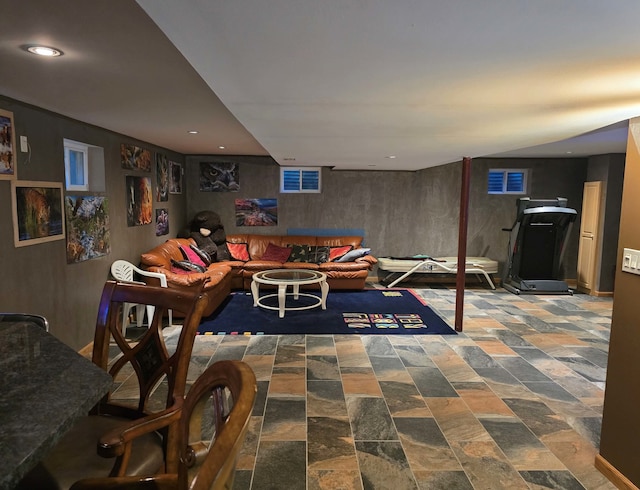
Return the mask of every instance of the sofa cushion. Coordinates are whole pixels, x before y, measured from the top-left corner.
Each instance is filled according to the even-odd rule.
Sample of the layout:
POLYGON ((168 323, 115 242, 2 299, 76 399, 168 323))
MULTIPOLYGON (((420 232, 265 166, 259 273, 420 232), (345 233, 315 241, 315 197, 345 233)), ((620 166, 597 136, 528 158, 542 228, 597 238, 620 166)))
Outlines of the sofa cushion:
POLYGON ((208 264, 205 263, 199 254, 192 250, 190 246, 186 247, 181 245, 180 250, 184 258, 184 260, 190 263, 198 265, 204 268, 206 268, 208 264))
POLYGON ((190 249, 196 253, 204 263, 206 265, 204 266, 209 266, 212 262, 212 257, 205 251, 199 248, 195 245, 191 244, 190 249))
POLYGON ((328 246, 300 245, 295 244, 291 245, 292 251, 288 262, 303 262, 319 264, 329 261, 329 255, 330 249, 328 246))
POLYGON ((227 242, 227 246, 231 255, 234 260, 246 261, 250 260, 248 249, 248 243, 231 243, 227 242))
POLYGON ((292 244, 287 246, 292 249, 288 262, 310 262, 308 258, 310 254, 311 245, 306 245, 292 244))
POLYGON ((309 258, 311 262, 318 264, 324 263, 329 261, 330 247, 326 246, 312 246, 309 258))
POLYGON ((291 247, 281 247, 270 242, 260 260, 267 261, 274 261, 278 262, 283 263, 288 261, 292 251, 291 247))
POLYGON ((177 266, 173 266, 172 264, 170 271, 175 274, 182 275, 192 274, 195 271, 187 270, 185 269, 177 266))
POLYGON ((334 261, 340 258, 348 252, 352 250, 354 248, 350 245, 346 245, 344 246, 330 247, 329 261, 334 261))
POLYGON ((206 268, 200 265, 186 260, 182 260, 178 261, 171 259, 172 269, 175 267, 176 268, 182 269, 186 271, 203 273, 206 272, 206 268))
POLYGON ((358 248, 348 252, 340 258, 335 261, 337 262, 346 262, 353 261, 370 253, 371 248, 358 248))
POLYGON ((281 265, 283 269, 294 269, 319 270, 320 264, 311 263, 305 262, 292 262, 288 261, 281 265))

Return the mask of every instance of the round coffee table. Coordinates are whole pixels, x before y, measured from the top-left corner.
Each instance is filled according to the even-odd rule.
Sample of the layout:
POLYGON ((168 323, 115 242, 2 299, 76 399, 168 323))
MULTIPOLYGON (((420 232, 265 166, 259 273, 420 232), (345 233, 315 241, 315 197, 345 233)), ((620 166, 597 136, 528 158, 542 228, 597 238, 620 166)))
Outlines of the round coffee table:
POLYGON ((284 317, 286 311, 311 309, 320 306, 326 310, 326 299, 329 291, 329 287, 326 281, 326 274, 316 271, 304 269, 273 269, 255 273, 252 278, 251 289, 254 301, 254 307, 259 306, 266 309, 273 310, 278 310, 280 319, 284 317), (286 306, 286 296, 290 295, 296 301, 300 296, 309 297, 317 300, 313 304, 301 306, 286 306), (307 293, 301 293, 299 290, 301 285, 310 285, 313 284, 319 284, 321 292, 320 297, 307 293), (260 284, 277 286, 277 293, 259 296, 259 290, 260 284), (278 300, 278 307, 265 304, 263 300, 277 296, 278 300), (291 286, 291 292, 287 292, 288 286, 291 286))

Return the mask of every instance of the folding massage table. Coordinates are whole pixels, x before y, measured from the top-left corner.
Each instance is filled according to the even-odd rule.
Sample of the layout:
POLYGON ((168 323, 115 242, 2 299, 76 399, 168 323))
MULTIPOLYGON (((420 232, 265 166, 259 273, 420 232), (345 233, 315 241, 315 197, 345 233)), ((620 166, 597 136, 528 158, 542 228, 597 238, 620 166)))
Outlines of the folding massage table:
MULTIPOLYGON (((419 255, 411 257, 378 257, 378 268, 389 273, 383 280, 384 283, 397 273, 403 273, 386 286, 393 287, 415 273, 446 274, 457 274, 457 257, 443 257, 435 258, 424 255, 419 255)), ((483 275, 492 289, 496 289, 490 275, 498 272, 498 262, 485 257, 467 257, 465 265, 465 274, 483 275)))

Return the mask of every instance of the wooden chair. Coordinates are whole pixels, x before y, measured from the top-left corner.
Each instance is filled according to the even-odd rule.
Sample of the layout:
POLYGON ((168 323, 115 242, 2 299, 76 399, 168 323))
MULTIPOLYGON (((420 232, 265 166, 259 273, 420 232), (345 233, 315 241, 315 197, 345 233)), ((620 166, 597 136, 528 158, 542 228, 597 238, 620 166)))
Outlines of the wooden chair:
POLYGON ((81 480, 72 486, 70 490, 108 490, 124 489, 187 490, 227 490, 232 488, 235 472, 236 461, 245 438, 257 391, 256 378, 248 365, 240 361, 220 361, 207 368, 192 386, 186 398, 180 416, 175 412, 166 417, 173 419, 180 417, 180 461, 177 473, 154 475, 143 477, 124 477, 81 480))
POLYGON ((100 301, 93 346, 93 362, 110 373, 114 380, 113 389, 91 412, 65 434, 50 453, 23 480, 18 488, 45 490, 50 488, 66 489, 81 478, 148 474, 162 472, 176 472, 178 465, 178 423, 167 414, 179 412, 186 389, 188 368, 197 329, 203 312, 207 305, 207 299, 199 289, 189 290, 106 281, 100 301), (122 333, 122 309, 126 303, 146 304, 155 306, 155 314, 148 329, 142 337, 134 342, 127 341, 122 333), (162 331, 162 317, 169 308, 185 314, 184 323, 171 354, 164 342, 162 331), (120 351, 118 356, 109 364, 116 348, 120 351))

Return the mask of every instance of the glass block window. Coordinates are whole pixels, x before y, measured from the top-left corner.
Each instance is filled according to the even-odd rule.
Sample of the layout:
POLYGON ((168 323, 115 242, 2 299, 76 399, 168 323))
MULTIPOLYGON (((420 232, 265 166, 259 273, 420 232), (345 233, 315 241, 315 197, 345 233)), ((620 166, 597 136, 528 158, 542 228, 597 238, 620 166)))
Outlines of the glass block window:
POLYGON ((281 167, 280 193, 317 193, 321 192, 321 169, 316 167, 281 167))
POLYGON ((490 169, 488 175, 488 194, 527 194, 527 185, 528 169, 490 169))

